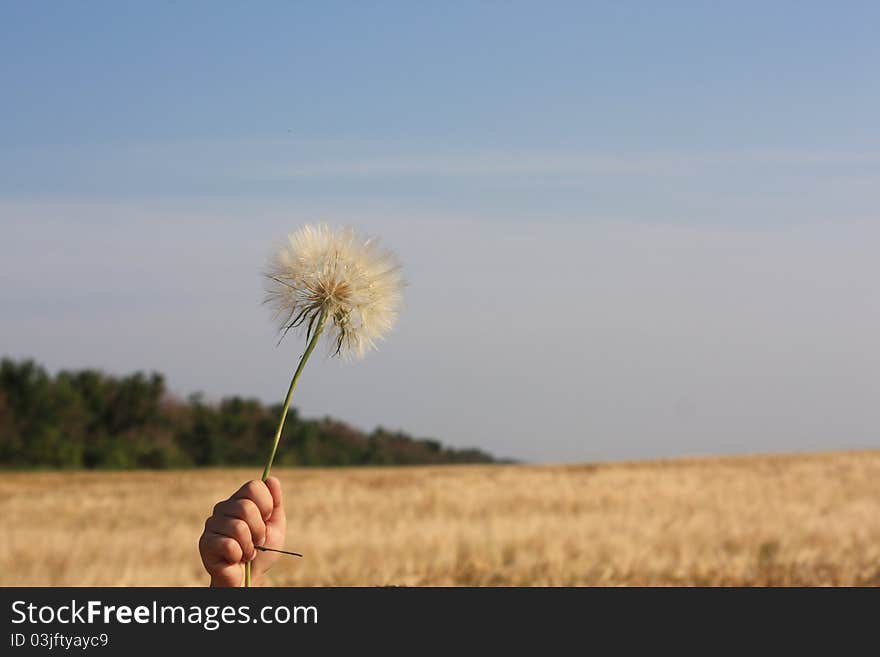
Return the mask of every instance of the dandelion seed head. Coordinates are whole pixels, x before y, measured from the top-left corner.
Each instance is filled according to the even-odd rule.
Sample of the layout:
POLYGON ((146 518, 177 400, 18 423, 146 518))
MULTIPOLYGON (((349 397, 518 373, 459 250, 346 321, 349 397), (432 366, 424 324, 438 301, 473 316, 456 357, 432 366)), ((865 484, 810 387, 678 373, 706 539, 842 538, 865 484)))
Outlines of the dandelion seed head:
POLYGON ((329 338, 332 352, 347 358, 360 358, 391 330, 395 324, 402 299, 403 282, 399 264, 391 251, 382 248, 376 240, 362 238, 351 228, 333 228, 322 224, 304 226, 288 236, 287 240, 273 255, 266 270, 267 290, 266 302, 271 305, 283 336, 292 329, 304 329, 307 338, 316 327, 322 313, 327 312, 325 333, 329 338))

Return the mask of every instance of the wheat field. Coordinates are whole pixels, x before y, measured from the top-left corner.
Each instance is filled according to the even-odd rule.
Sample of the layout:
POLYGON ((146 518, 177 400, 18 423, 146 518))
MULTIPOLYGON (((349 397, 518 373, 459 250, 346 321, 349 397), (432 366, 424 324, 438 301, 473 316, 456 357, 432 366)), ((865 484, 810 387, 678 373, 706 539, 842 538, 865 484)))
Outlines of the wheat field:
MULTIPOLYGON (((303 552, 306 558, 282 557, 270 575, 270 584, 288 585, 880 585, 880 451, 549 466, 507 465, 340 469, 277 469, 285 488, 289 548, 303 552)), ((207 583, 197 552, 197 539, 214 503, 257 474, 251 468, 160 472, 3 473, 0 483, 4 530, 0 535, 0 585, 166 585, 199 586, 207 583)))

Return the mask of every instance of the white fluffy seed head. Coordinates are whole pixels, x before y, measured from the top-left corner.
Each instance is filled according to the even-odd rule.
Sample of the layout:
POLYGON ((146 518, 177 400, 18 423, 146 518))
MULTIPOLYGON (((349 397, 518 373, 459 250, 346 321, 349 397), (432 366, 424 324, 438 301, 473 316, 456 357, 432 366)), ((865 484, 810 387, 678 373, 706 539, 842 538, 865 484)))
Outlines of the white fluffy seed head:
POLYGON ((289 235, 286 243, 273 254, 266 271, 267 289, 266 302, 272 306, 283 337, 290 329, 301 328, 309 335, 316 327, 322 313, 326 312, 326 335, 330 338, 331 351, 346 358, 360 358, 391 330, 396 321, 401 303, 403 283, 399 264, 393 253, 380 247, 377 241, 360 237, 352 228, 332 228, 322 224, 317 226, 307 225, 289 235))

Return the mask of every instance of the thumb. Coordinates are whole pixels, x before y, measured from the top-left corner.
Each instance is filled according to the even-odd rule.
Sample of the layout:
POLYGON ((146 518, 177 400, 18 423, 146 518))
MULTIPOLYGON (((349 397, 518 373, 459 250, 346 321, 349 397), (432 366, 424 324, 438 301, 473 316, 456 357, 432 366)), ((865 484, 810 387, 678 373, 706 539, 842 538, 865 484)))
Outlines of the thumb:
POLYGON ((282 487, 280 480, 274 476, 270 476, 265 483, 272 497, 273 503, 273 509, 271 515, 268 520, 269 524, 284 520, 283 498, 282 487))

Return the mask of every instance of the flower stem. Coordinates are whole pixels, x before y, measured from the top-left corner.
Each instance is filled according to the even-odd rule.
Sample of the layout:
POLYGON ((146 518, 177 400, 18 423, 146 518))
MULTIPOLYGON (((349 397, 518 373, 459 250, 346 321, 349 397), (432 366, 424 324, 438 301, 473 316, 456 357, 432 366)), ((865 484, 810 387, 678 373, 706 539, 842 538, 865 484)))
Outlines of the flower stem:
MULTIPOLYGON (((272 448, 261 478, 262 481, 266 481, 270 474, 289 408, 294 390, 307 361, 317 345, 318 340, 324 329, 327 317, 327 308, 325 307, 321 312, 317 325, 304 353, 292 378, 284 403, 272 448)), ((251 587, 251 562, 246 562, 245 567, 245 587, 251 587)))

